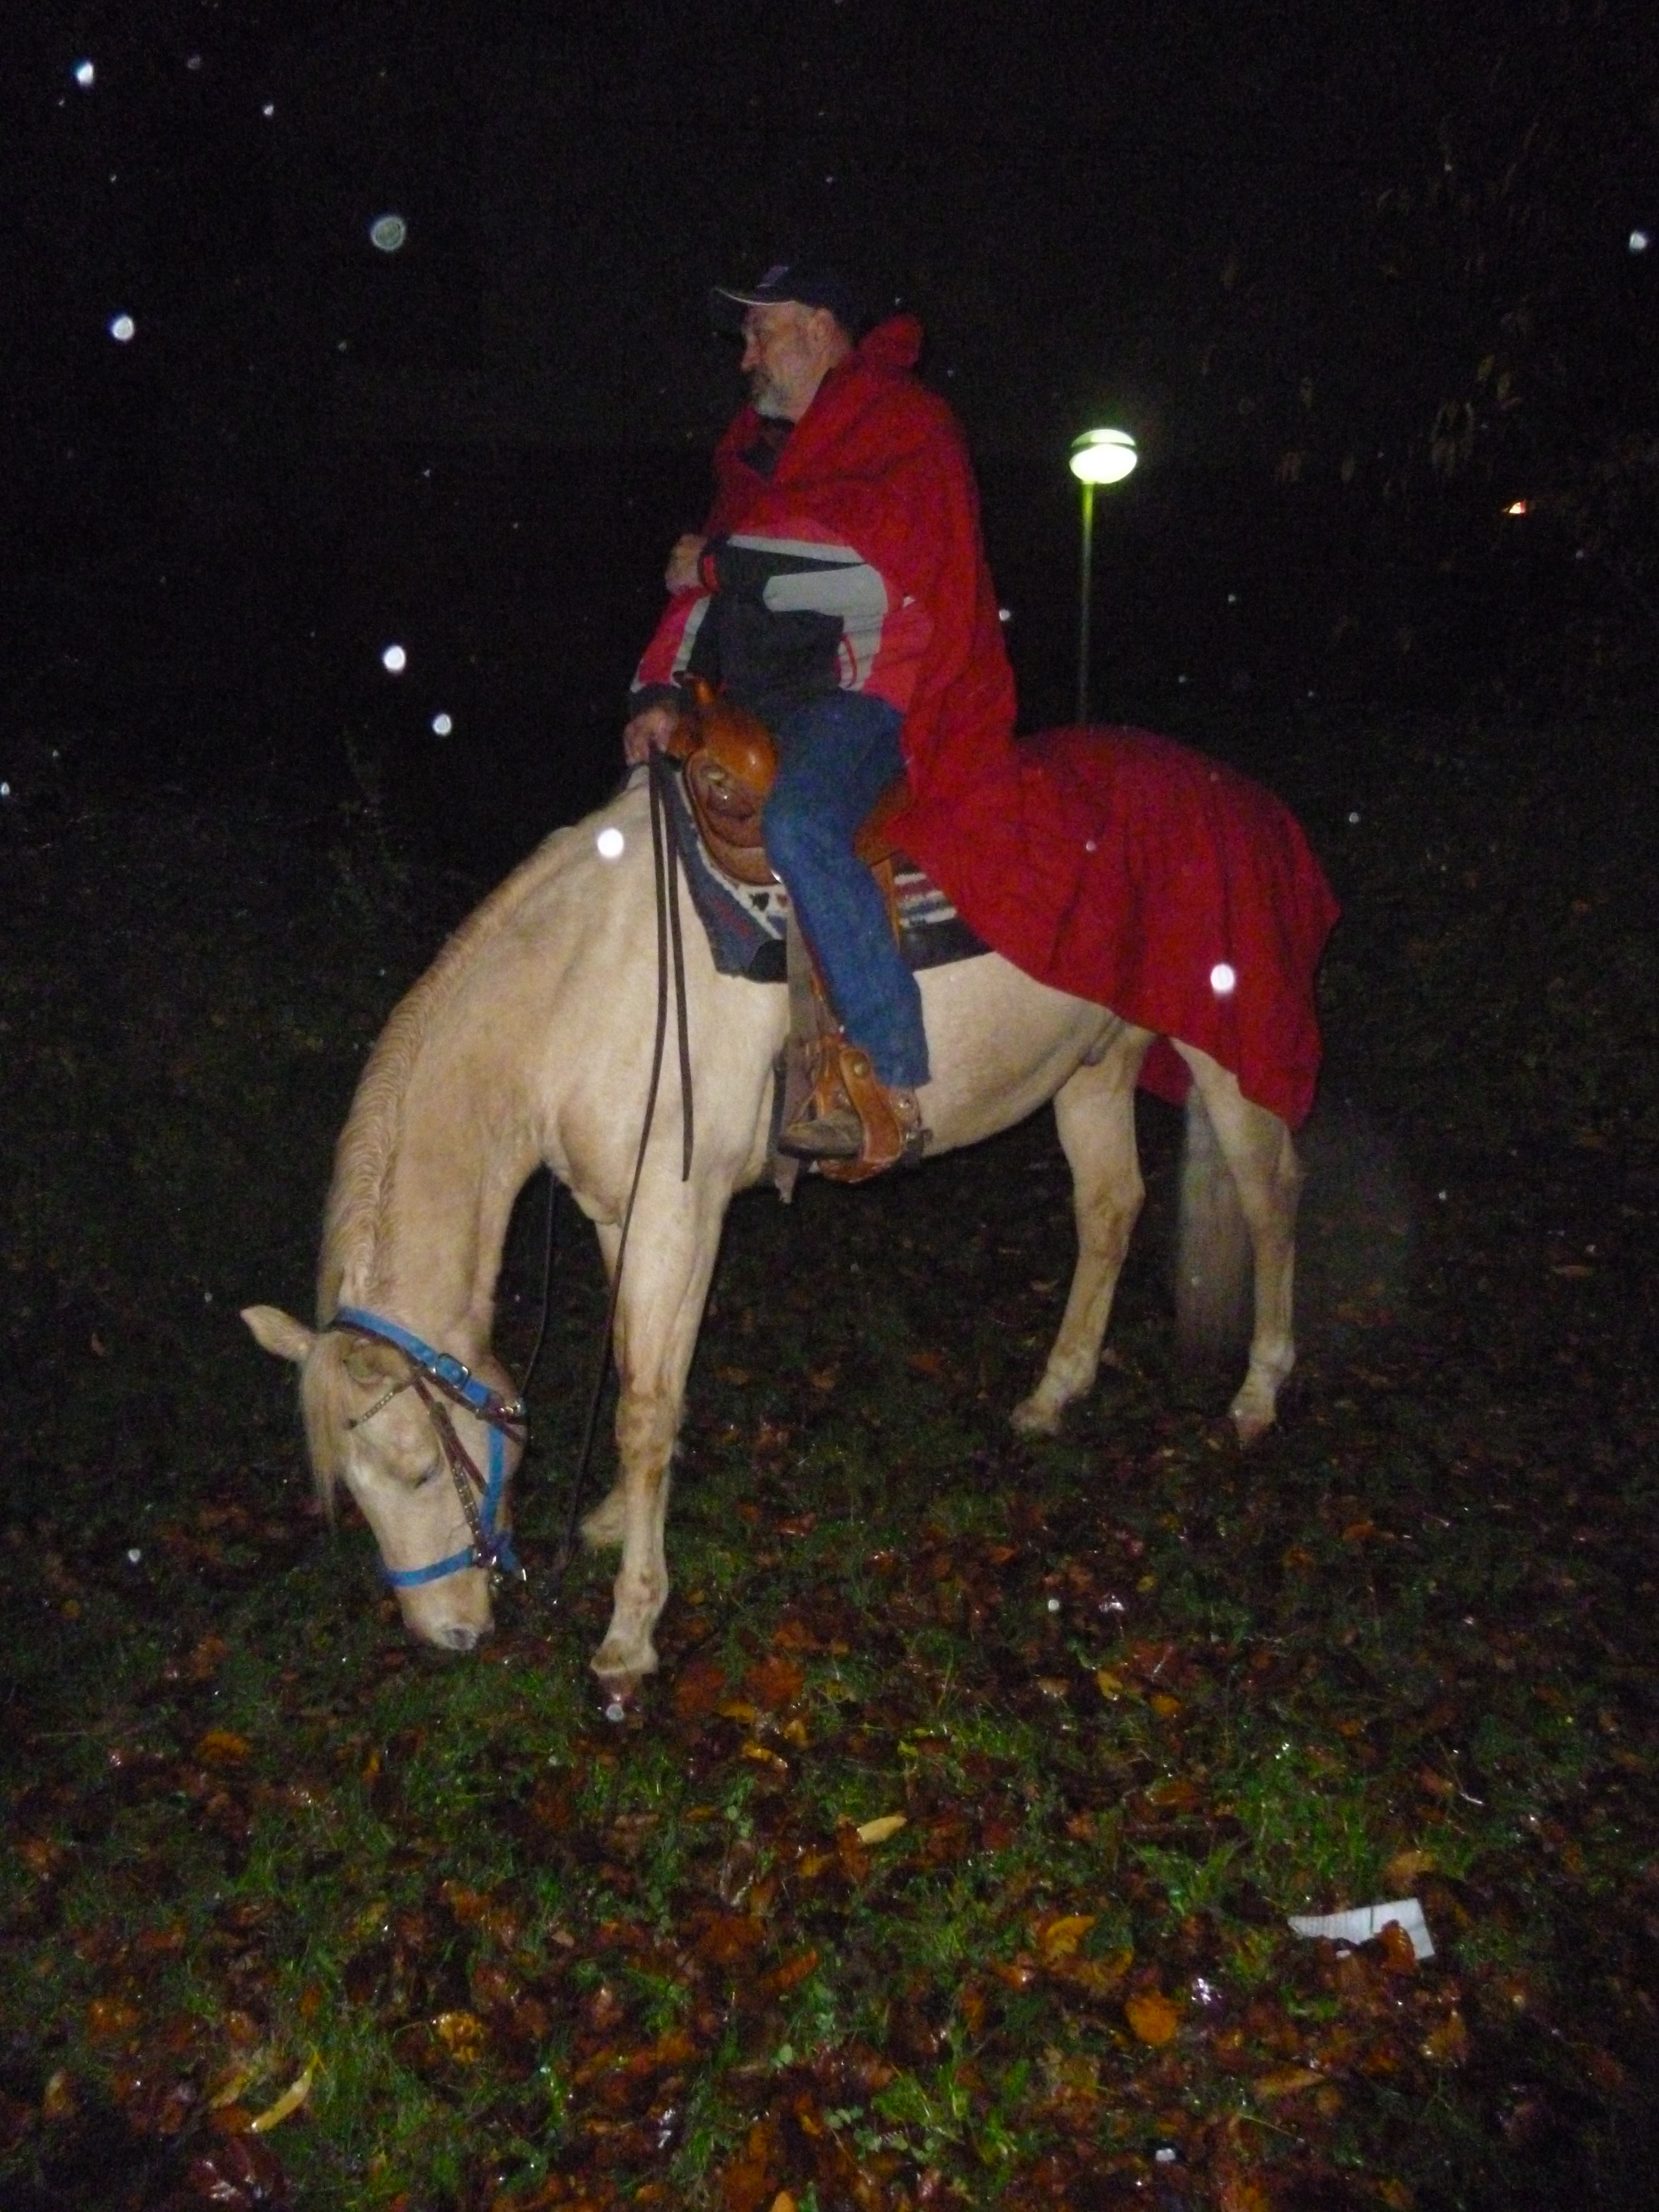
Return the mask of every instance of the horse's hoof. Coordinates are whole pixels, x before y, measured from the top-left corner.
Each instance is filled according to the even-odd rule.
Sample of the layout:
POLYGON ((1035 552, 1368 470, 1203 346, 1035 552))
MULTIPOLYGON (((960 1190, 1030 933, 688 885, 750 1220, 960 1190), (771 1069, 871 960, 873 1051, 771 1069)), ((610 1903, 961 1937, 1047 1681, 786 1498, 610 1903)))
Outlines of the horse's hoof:
POLYGON ((612 1639, 607 1638, 590 1662, 605 1705, 607 1717, 620 1718, 625 1715, 645 1677, 656 1670, 659 1662, 654 1650, 647 1640, 642 1654, 630 1654, 612 1639))
POLYGON ((1230 1411, 1229 1421, 1231 1431, 1241 1450, 1248 1450, 1255 1445, 1274 1426, 1274 1413, 1270 1410, 1265 1414, 1236 1406, 1230 1411))
POLYGON ((605 1719, 614 1724, 621 1724, 628 1719, 638 1686, 638 1676, 601 1677, 599 1683, 605 1719))
POLYGON ((1049 1408, 1041 1401, 1038 1395, 1034 1395, 1016 1406, 1010 1415, 1011 1425, 1017 1434, 1030 1437, 1053 1437, 1059 1434, 1061 1425, 1061 1408, 1049 1408))

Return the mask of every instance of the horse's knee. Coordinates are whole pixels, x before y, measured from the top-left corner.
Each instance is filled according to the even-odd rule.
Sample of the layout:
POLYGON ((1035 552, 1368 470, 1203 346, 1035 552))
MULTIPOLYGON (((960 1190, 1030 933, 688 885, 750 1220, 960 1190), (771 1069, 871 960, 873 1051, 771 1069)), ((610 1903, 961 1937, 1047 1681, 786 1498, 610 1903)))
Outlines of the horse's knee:
POLYGON ((673 1450, 681 1411, 679 1395, 632 1388, 625 1381, 619 1397, 616 1423, 616 1434, 624 1485, 629 1479, 654 1479, 666 1467, 673 1450))

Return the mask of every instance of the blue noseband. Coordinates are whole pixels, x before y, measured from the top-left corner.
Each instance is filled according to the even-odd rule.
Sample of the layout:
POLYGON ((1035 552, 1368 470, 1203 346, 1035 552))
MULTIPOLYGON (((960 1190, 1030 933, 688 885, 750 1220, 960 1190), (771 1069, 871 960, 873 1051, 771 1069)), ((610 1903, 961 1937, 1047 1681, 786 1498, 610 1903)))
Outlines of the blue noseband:
POLYGON ((431 1346, 398 1324, 356 1307, 340 1307, 326 1328, 350 1331, 392 1346, 409 1359, 414 1371, 410 1379, 432 1419, 473 1539, 469 1547, 422 1568, 397 1571, 382 1565, 383 1579, 395 1589, 426 1585, 471 1567, 523 1574, 508 1530, 496 1527, 506 1485, 504 1436, 525 1434, 526 1414, 522 1401, 508 1400, 475 1376, 462 1362, 431 1346), (463 1406, 489 1427, 488 1475, 482 1474, 457 1436, 444 1397, 463 1406))

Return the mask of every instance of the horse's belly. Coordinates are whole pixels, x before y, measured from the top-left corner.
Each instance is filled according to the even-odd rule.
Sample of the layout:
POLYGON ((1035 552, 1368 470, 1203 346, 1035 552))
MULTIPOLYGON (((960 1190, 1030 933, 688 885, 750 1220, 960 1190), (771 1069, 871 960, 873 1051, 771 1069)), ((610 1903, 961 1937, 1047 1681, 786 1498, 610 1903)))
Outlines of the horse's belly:
POLYGON ((1037 982, 994 953, 927 972, 920 976, 933 1079, 921 1097, 933 1150, 940 1151, 981 1140, 1018 1122, 1049 1101, 1084 1060, 1094 1055, 1122 1024, 1110 1011, 1037 982))

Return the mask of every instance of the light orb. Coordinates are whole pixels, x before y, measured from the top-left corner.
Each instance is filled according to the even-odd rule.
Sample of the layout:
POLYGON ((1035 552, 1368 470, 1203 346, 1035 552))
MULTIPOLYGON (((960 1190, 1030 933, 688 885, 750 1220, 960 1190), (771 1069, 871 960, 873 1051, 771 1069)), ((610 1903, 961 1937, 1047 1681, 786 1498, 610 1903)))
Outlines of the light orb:
POLYGON ((607 825, 597 834, 595 841, 596 849, 601 858, 608 861, 614 861, 621 857, 625 848, 625 838, 621 830, 614 825, 607 825))
POLYGON ((432 717, 430 726, 434 733, 440 737, 446 737, 452 733, 453 727, 453 717, 446 712, 439 712, 432 717))
POLYGON ((406 667, 408 656, 405 649, 401 644, 392 643, 385 647, 380 656, 382 665, 388 672, 395 675, 403 672, 406 667))
POLYGON ((1209 979, 1212 989, 1218 996, 1229 996, 1236 988, 1237 980, 1236 969, 1229 963, 1223 962, 1216 964, 1211 970, 1209 979))
POLYGON ((136 324, 134 319, 129 314, 123 313, 113 317, 108 326, 110 334, 117 342, 124 344, 131 342, 136 333, 136 324))
POLYGON ((95 82, 96 73, 94 63, 89 59, 82 59, 75 65, 72 73, 75 81, 82 89, 90 89, 95 82))
POLYGON ((371 241, 379 251, 389 254, 397 252, 404 244, 407 235, 407 223, 402 216, 394 213, 386 213, 375 218, 370 224, 368 233, 371 241))

